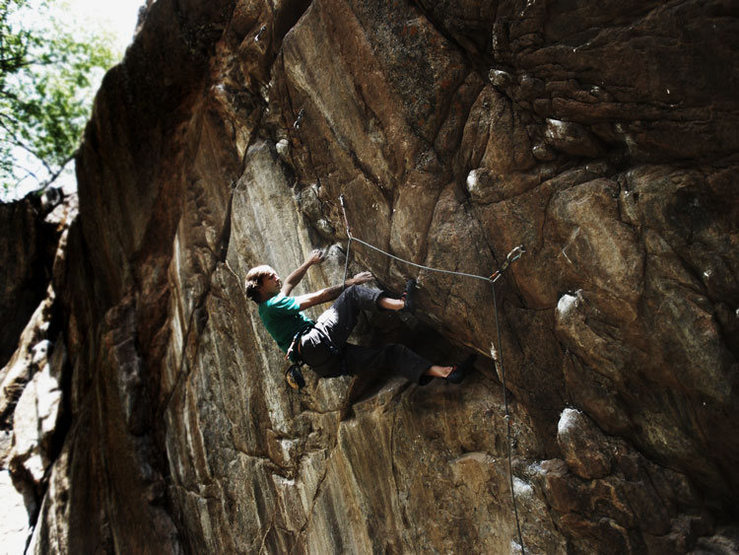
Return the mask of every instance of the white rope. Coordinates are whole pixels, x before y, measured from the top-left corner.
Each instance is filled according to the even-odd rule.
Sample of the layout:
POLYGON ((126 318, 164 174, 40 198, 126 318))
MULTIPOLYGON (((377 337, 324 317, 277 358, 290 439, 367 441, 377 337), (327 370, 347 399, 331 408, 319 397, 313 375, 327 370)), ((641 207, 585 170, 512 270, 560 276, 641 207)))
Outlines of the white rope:
POLYGON ((427 266, 419 264, 403 259, 366 242, 351 235, 349 235, 349 240, 357 242, 369 248, 385 255, 395 260, 417 268, 433 272, 448 274, 477 279, 492 283, 493 281, 490 277, 466 273, 442 269, 427 266))

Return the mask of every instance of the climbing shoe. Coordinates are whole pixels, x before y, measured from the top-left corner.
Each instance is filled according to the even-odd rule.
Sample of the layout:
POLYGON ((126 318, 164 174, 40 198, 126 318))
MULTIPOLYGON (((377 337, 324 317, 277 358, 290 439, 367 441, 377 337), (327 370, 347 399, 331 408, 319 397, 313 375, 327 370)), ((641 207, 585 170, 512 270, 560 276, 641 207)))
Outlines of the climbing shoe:
POLYGON ((475 355, 471 355, 460 364, 454 366, 452 372, 445 378, 448 383, 457 384, 461 383, 464 379, 467 373, 472 369, 475 358, 475 355))
POLYGON ((288 369, 285 374, 286 381, 291 388, 295 390, 301 390, 306 384, 299 365, 297 364, 292 364, 288 369))
POLYGON ((417 281, 411 277, 406 283, 406 289, 401 297, 405 304, 403 310, 403 311, 411 313, 415 312, 415 294, 417 286, 417 281))

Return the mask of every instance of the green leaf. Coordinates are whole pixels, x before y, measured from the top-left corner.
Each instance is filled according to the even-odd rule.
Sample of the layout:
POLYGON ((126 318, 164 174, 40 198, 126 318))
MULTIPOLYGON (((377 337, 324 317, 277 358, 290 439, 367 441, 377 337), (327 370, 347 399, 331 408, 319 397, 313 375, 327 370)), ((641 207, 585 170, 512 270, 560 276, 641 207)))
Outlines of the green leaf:
POLYGON ((28 170, 29 156, 35 165, 41 164, 46 169, 47 179, 56 176, 70 160, 77 147, 91 110, 96 76, 113 65, 118 57, 108 46, 112 42, 107 34, 87 29, 81 24, 71 25, 68 21, 62 22, 58 14, 65 5, 60 0, 0 0, 0 185, 7 190, 23 180, 35 179, 39 187, 46 185, 43 177, 38 177, 28 170))

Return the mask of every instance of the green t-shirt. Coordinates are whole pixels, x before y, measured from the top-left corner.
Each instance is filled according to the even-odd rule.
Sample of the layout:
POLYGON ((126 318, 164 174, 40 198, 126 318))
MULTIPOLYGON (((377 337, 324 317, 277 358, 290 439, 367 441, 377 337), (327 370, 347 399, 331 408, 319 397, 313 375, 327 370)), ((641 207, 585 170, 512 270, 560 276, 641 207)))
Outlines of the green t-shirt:
POLYGON ((300 307, 295 297, 288 297, 281 294, 277 295, 259 304, 259 315, 267 330, 277 343, 283 352, 287 352, 291 341, 296 334, 304 328, 312 326, 314 322, 303 315, 300 311, 300 307))

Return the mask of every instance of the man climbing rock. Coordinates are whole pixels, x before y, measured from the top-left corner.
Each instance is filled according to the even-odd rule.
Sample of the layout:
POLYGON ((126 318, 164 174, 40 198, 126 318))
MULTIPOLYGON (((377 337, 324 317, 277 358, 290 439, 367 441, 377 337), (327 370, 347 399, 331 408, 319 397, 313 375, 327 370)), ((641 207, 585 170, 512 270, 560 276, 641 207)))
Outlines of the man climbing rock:
POLYGON ((390 297, 380 290, 361 286, 374 278, 369 272, 361 272, 342 284, 299 296, 290 296, 292 291, 312 265, 321 263, 324 259, 323 251, 314 250, 305 262, 290 274, 283 283, 275 270, 267 265, 254 267, 247 273, 245 287, 247 296, 259 305, 259 315, 269 333, 293 362, 302 361, 309 365, 320 377, 332 377, 346 374, 353 375, 370 370, 387 369, 415 383, 425 384, 435 377, 457 384, 463 380, 473 361, 471 357, 458 366, 435 366, 402 344, 390 344, 380 347, 365 347, 346 342, 362 310, 413 311, 415 280, 409 280, 403 297, 399 299, 390 297), (304 309, 336 299, 334 303, 314 322, 301 313, 304 309))

